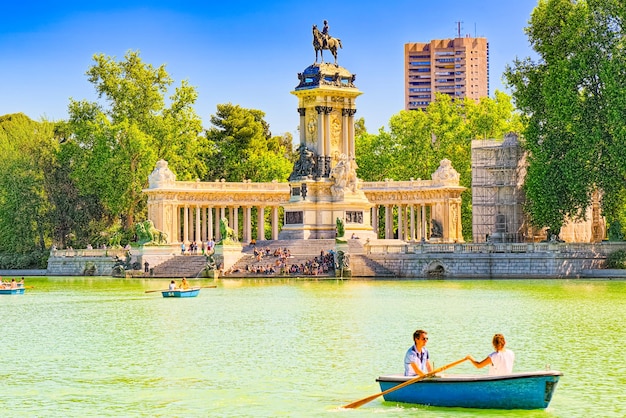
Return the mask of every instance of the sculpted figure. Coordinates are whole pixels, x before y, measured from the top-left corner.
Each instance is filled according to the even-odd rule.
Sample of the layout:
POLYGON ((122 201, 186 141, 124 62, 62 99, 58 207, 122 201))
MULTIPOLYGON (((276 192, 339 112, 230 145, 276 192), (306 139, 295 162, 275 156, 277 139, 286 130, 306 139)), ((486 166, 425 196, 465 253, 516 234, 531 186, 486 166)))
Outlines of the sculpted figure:
POLYGON ((137 242, 142 245, 159 244, 163 244, 167 243, 167 234, 157 229, 154 224, 151 220, 146 220, 146 221, 135 224, 135 230, 137 237, 137 242))
POLYGON ((152 188, 158 187, 169 184, 175 182, 176 178, 175 174, 169 169, 167 161, 163 160, 159 160, 156 164, 155 168, 149 176, 148 178, 149 182, 149 187, 152 188))
POLYGON ((344 221, 340 218, 336 218, 336 222, 337 238, 343 238, 345 234, 345 230, 344 221))
POLYGON ((232 228, 228 226, 228 220, 225 216, 220 219, 220 231, 222 240, 222 244, 223 243, 237 242, 238 241, 233 229, 232 228))
POLYGON ((215 270, 217 269, 217 265, 215 260, 212 254, 210 254, 206 256, 206 263, 205 268, 208 270, 215 270))
POLYGON ((434 238, 442 238, 443 236, 443 227, 440 221, 435 219, 432 219, 431 233, 431 237, 434 238))
POLYGON ((337 50, 342 47, 340 39, 328 36, 328 25, 327 21, 324 21, 324 25, 323 31, 319 31, 316 25, 313 25, 313 46, 315 50, 316 54, 316 64, 318 59, 318 50, 320 53, 322 64, 323 62, 323 49, 329 50, 333 54, 335 61, 335 65, 337 65, 337 50))
POLYGON ((312 178, 316 170, 316 157, 313 151, 310 150, 303 144, 299 146, 299 158, 294 165, 293 171, 289 177, 289 180, 293 180, 302 177, 307 177, 312 178))
POLYGON ((444 159, 440 161, 440 165, 438 169, 431 176, 435 184, 440 185, 458 185, 460 177, 459 173, 453 168, 450 159, 444 159))
POLYGON ((335 197, 343 196, 346 188, 354 192, 356 191, 357 181, 355 166, 356 168, 356 162, 350 160, 345 154, 341 154, 338 162, 334 168, 330 171, 330 178, 334 180, 334 183, 331 187, 331 194, 335 197))
POLYGON ((349 270, 350 268, 350 259, 349 254, 341 250, 339 250, 336 254, 336 269, 341 270, 349 270))

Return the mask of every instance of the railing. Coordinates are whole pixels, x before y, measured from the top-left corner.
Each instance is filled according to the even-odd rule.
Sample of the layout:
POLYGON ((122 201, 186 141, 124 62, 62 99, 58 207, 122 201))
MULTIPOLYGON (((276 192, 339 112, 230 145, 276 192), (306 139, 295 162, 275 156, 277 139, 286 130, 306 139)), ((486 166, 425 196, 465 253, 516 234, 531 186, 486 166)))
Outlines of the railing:
POLYGON ((426 243, 407 243, 402 241, 392 242, 385 240, 384 244, 373 241, 363 244, 367 254, 412 254, 419 253, 423 254, 446 253, 539 253, 547 252, 571 253, 592 253, 602 255, 607 255, 618 250, 626 250, 626 242, 579 243, 560 243, 556 242, 528 243, 465 243, 461 244, 455 243, 432 244, 426 243))
POLYGON ((114 249, 52 249, 50 253, 51 256, 60 257, 113 257, 117 256, 121 258, 125 257, 127 249, 120 248, 116 248, 114 249))

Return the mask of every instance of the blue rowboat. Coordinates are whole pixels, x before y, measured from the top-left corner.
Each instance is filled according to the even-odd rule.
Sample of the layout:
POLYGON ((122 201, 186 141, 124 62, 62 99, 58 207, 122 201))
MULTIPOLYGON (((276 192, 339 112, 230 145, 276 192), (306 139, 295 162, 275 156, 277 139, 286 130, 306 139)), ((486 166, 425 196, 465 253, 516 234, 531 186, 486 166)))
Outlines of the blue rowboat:
POLYGON ((171 297, 175 298, 194 297, 198 295, 200 291, 200 287, 192 287, 194 288, 184 289, 166 290, 162 291, 163 297, 167 298, 171 297))
POLYGON ((0 294, 14 295, 17 294, 24 294, 25 288, 23 287, 19 287, 17 288, 8 288, 0 289, 0 294))
MULTIPOLYGON (((491 409, 543 409, 548 407, 559 379, 563 374, 558 371, 536 371, 538 372, 515 373, 501 376, 479 375, 445 375, 440 377, 428 378, 384 395, 384 401, 427 405, 434 406, 491 409)), ((377 378, 383 392, 416 376, 386 375, 377 378)))

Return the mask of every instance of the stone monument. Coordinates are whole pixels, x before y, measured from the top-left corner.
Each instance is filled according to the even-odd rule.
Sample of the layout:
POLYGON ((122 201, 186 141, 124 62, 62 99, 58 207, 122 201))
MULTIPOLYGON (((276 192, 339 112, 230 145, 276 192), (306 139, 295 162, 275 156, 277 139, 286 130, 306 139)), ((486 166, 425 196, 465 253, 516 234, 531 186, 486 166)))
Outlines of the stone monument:
POLYGON ((298 75, 298 84, 292 92, 298 99, 298 110, 300 121, 299 157, 289 178, 290 190, 290 201, 284 205, 284 223, 279 239, 322 239, 335 238, 335 220, 339 218, 344 222, 346 235, 354 233, 363 237, 374 236, 370 219, 372 206, 361 189, 361 183, 356 174, 354 127, 354 116, 356 112, 356 99, 361 93, 354 84, 356 76, 344 68, 334 64, 315 62, 298 75))

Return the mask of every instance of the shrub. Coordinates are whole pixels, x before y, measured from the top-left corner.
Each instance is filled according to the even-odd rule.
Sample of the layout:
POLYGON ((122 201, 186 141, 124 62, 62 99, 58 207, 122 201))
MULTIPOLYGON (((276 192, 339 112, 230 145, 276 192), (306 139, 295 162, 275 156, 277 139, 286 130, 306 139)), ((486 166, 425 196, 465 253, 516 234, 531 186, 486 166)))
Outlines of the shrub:
POLYGON ((626 250, 618 250, 608 255, 606 262, 606 267, 610 269, 626 269, 626 250))

